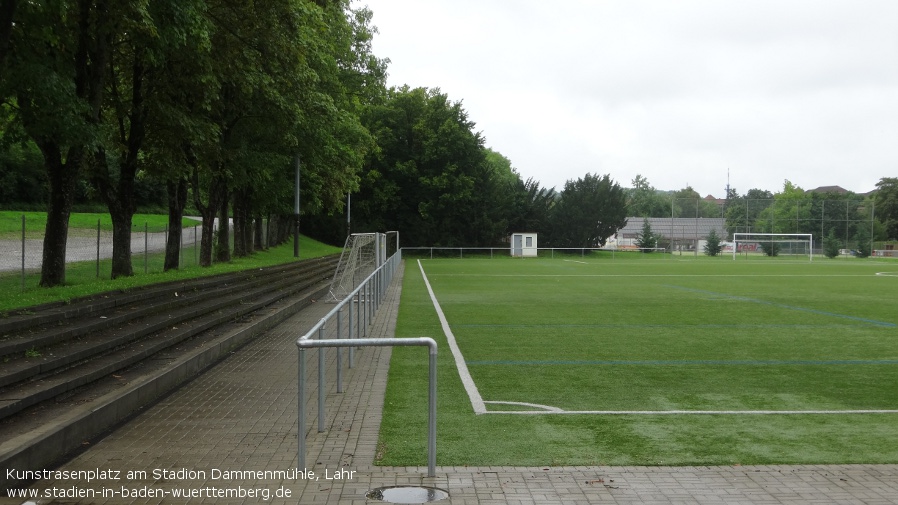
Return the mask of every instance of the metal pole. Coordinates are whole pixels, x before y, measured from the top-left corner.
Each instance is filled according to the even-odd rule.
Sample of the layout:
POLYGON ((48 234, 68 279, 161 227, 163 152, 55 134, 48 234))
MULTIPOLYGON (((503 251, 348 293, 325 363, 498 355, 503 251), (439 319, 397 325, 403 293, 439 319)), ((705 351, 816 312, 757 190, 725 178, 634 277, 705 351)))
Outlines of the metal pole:
POLYGON ((300 347, 298 361, 298 459, 297 468, 305 470, 306 466, 305 463, 306 445, 305 434, 306 430, 305 385, 305 349, 300 347))
MULTIPOLYGON (((437 344, 432 338, 393 338, 363 339, 350 342, 342 339, 318 340, 313 340, 303 337, 296 342, 300 352, 306 348, 319 347, 319 352, 323 351, 325 347, 337 347, 350 345, 384 347, 403 346, 427 346, 429 350, 428 420, 428 438, 427 442, 428 452, 428 477, 435 477, 436 455, 436 407, 437 349, 437 344)), ((298 402, 301 406, 299 412, 300 417, 299 422, 300 438, 297 468, 305 469, 305 447, 304 436, 305 430, 303 401, 304 393, 304 362, 301 355, 299 363, 300 372, 298 402)), ((322 413, 319 409, 319 419, 322 413)))
POLYGON ((370 323, 369 308, 369 302, 368 287, 367 282, 363 287, 359 294, 364 293, 363 305, 364 315, 364 320, 363 337, 367 338, 368 334, 368 324, 370 323))
MULTIPOLYGON (((336 359, 337 393, 343 393, 342 374, 342 347, 336 347, 336 359)), ((342 338, 342 306, 336 314, 337 324, 337 337, 338 339, 342 338)))
MULTIPOLYGON (((349 339, 353 338, 353 303, 351 298, 348 303, 348 322, 347 333, 349 339)), ((354 346, 349 346, 349 367, 350 369, 354 367, 354 346)))
POLYGON ((149 273, 148 272, 148 226, 146 220, 145 222, 145 231, 144 229, 145 237, 145 247, 144 251, 145 263, 145 274, 149 273))
POLYGON ((294 211, 295 226, 294 241, 294 257, 299 259, 300 249, 299 244, 300 222, 300 157, 297 153, 294 159, 295 167, 295 188, 294 211))
MULTIPOLYGON (((319 348, 318 361, 318 432, 325 432, 325 347, 319 348)), ((323 324, 319 331, 319 340, 324 340, 324 332, 325 328, 323 324)))
POLYGON ((429 380, 428 403, 429 410, 428 417, 428 477, 435 477, 436 455, 436 422, 437 410, 436 399, 437 391, 436 387, 437 375, 437 358, 436 345, 430 348, 429 361, 429 380))
POLYGON ((355 310, 356 315, 355 330, 356 338, 362 338, 362 292, 360 291, 355 295, 356 311, 355 310))

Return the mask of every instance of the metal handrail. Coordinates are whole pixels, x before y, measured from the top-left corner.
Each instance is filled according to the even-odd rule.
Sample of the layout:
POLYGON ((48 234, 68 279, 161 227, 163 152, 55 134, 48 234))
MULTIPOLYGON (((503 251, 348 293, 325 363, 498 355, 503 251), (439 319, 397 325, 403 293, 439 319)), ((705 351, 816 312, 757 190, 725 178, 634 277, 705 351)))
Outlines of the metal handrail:
MULTIPOLYGON (((428 477, 435 477, 436 455, 436 384, 437 344, 432 338, 391 338, 369 339, 334 339, 316 340, 300 338, 297 342, 299 349, 299 401, 298 468, 306 470, 305 457, 306 450, 305 431, 305 403, 304 399, 305 383, 305 364, 304 353, 306 348, 319 348, 319 353, 323 354, 321 348, 347 346, 378 346, 383 347, 406 346, 429 346, 428 423, 428 477)), ((319 405, 319 417, 323 413, 319 405)))
POLYGON ((430 346, 430 368, 428 450, 428 477, 435 477, 436 413, 436 342, 429 338, 385 338, 373 339, 367 338, 367 328, 373 320, 374 313, 380 305, 402 258, 400 249, 364 280, 354 290, 323 317, 304 335, 297 340, 299 368, 298 415, 298 467, 305 469, 305 434, 306 430, 305 411, 305 350, 309 348, 319 348, 318 363, 318 432, 325 431, 325 347, 336 347, 337 392, 342 394, 342 347, 349 347, 350 368, 354 365, 354 347, 379 346, 430 346), (337 338, 325 339, 325 333, 328 322, 335 318, 337 323, 337 338), (343 338, 342 311, 348 306, 349 318, 346 334, 348 338, 343 338), (353 303, 357 300, 357 309, 353 311, 353 303), (357 334, 353 338, 353 322, 357 334), (354 322, 354 312, 358 315, 354 322))

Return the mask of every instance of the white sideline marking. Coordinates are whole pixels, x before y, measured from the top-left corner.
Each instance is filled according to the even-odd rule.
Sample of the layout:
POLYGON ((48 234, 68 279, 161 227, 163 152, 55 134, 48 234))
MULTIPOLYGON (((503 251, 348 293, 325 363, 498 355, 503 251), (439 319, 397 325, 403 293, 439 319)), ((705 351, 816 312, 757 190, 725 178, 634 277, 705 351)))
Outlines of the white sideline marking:
MULTIPOLYGON (((531 407, 541 409, 540 411, 528 411, 526 412, 541 413, 565 413, 562 409, 556 407, 538 404, 523 402, 501 401, 485 401, 485 403, 490 404, 510 405, 531 407)), ((491 413, 509 413, 514 411, 496 411, 491 413)))
POLYGON ((878 272, 874 275, 879 276, 889 276, 898 277, 898 272, 878 272))
POLYGON ((488 413, 485 404, 471 376, 446 318, 436 298, 422 265, 420 260, 417 260, 422 276, 440 321, 449 346, 455 360, 456 366, 463 384, 472 404, 475 414, 481 414, 488 413))
POLYGON ((575 260, 571 260, 567 259, 569 260, 563 260, 567 262, 572 262, 582 264, 588 264, 587 262, 575 260))
POLYGON ((603 415, 805 415, 888 414, 898 414, 898 410, 668 410, 662 411, 640 410, 627 411, 623 410, 589 410, 567 411, 557 407, 523 402, 489 401, 484 402, 472 378, 446 318, 424 271, 421 261, 417 260, 418 265, 455 361, 462 382, 469 397, 475 414, 548 415, 570 414, 603 415), (532 407, 540 409, 529 411, 488 411, 485 403, 512 405, 532 407))
MULTIPOLYGON (((580 414, 603 415, 803 415, 812 414, 821 415, 854 414, 898 414, 898 410, 737 410, 731 411, 723 410, 719 411, 709 410, 634 411, 568 411, 557 409, 556 410, 522 411, 488 411, 487 414, 512 414, 535 415, 558 414, 580 414)), ((512 403, 510 402, 489 402, 493 403, 512 403)))

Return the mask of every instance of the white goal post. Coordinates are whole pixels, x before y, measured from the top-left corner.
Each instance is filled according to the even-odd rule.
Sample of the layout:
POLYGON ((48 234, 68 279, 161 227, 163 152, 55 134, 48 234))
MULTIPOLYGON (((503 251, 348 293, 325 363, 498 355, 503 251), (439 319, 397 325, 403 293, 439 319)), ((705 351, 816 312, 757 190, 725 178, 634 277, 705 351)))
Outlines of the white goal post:
POLYGON ((335 302, 342 300, 348 295, 378 267, 384 263, 386 258, 386 235, 382 233, 356 233, 350 235, 347 239, 331 284, 328 301, 335 302))
POLYGON ((800 251, 801 256, 807 254, 809 261, 813 261, 813 234, 768 233, 754 233, 738 232, 733 234, 733 259, 735 260, 740 248, 740 243, 743 244, 743 249, 746 245, 751 244, 757 247, 772 247, 779 251, 781 244, 802 244, 800 251))

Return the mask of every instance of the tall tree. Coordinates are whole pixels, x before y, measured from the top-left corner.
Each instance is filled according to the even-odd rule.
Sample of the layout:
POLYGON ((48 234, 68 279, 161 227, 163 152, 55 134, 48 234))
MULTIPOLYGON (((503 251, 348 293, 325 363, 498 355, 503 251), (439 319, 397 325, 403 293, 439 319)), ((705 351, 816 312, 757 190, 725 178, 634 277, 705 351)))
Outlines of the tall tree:
POLYGON ((719 255, 723 249, 720 238, 717 234, 713 227, 706 238, 706 243, 704 247, 704 251, 706 255, 714 257, 719 255))
POLYGON ((670 202, 670 198, 664 195, 654 188, 645 177, 637 174, 631 182, 632 188, 627 189, 627 195, 628 215, 639 217, 669 217, 671 212, 670 202))
POLYGON ((509 227, 510 232, 520 231, 535 232, 548 236, 551 226, 550 217, 558 196, 553 188, 542 188, 537 180, 530 178, 525 182, 519 179, 515 184, 514 198, 509 227))
POLYGON ((658 243, 661 236, 653 231, 648 218, 644 218, 641 230, 636 236, 635 245, 643 252, 651 253, 654 249, 658 247, 658 243))
POLYGON ((69 219, 76 185, 84 163, 96 150, 110 48, 110 41, 114 26, 109 15, 112 5, 106 0, 71 0, 54 2, 3 3, 3 21, 9 15, 11 27, 0 86, 4 90, 14 90, 17 120, 41 151, 49 185, 49 197, 40 282, 41 286, 55 286, 65 282, 65 261, 69 219))
MULTIPOLYGON (((177 65, 183 72, 185 53, 195 60, 201 58, 200 49, 208 35, 208 29, 202 18, 203 5, 197 0, 162 0, 148 3, 132 2, 124 3, 120 11, 108 14, 115 21, 107 73, 108 78, 103 113, 109 135, 98 147, 90 165, 89 176, 109 210, 113 225, 112 278, 132 275, 131 250, 132 217, 136 209, 135 181, 140 170, 147 137, 162 121, 171 119, 171 113, 159 118, 159 111, 183 107, 183 99, 168 92, 170 74, 165 70, 170 64, 177 65)), ((175 190, 176 203, 182 201, 175 190)), ((189 77, 196 77, 198 72, 190 72, 189 77)), ((179 84, 185 84, 182 78, 178 78, 179 84)), ((179 223, 175 234, 181 231, 179 223)))
POLYGON ((552 214, 552 232, 550 236, 551 245, 555 247, 602 247, 607 239, 626 224, 626 199, 623 189, 607 175, 601 176, 587 173, 583 178, 567 181, 552 214))
POLYGON ((705 217, 720 217, 721 211, 716 202, 704 200, 697 191, 690 186, 675 192, 673 196, 671 211, 674 217, 688 218, 705 217))
POLYGON ((496 178, 503 179, 489 164, 481 135, 473 131, 474 125, 459 102, 452 102, 447 95, 435 89, 401 87, 389 90, 385 103, 370 107, 364 116, 364 123, 377 140, 377 147, 366 163, 359 193, 353 200, 353 221, 363 228, 376 230, 399 229, 406 244, 440 246, 475 245, 493 245, 505 226, 495 226, 505 219, 491 202, 495 196, 496 178))
POLYGON ((898 239, 898 178, 892 177, 884 177, 876 184, 875 205, 875 214, 880 222, 885 223, 886 234, 889 240, 894 240, 898 239))
POLYGON ((749 190, 744 196, 738 197, 731 197, 725 214, 727 230, 730 235, 736 232, 746 233, 753 231, 759 231, 756 226, 756 222, 762 211, 773 204, 773 194, 766 190, 754 188, 749 190))

